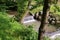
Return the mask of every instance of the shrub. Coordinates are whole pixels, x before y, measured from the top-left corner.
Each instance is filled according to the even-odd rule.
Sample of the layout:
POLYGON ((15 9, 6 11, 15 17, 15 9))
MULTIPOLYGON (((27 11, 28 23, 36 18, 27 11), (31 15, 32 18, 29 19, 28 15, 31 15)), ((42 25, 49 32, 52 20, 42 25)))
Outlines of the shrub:
POLYGON ((13 22, 11 21, 12 19, 7 16, 6 13, 4 13, 0 12, 0 40, 37 40, 37 33, 33 30, 32 26, 26 27, 24 25, 20 24, 17 22, 13 20, 13 22))

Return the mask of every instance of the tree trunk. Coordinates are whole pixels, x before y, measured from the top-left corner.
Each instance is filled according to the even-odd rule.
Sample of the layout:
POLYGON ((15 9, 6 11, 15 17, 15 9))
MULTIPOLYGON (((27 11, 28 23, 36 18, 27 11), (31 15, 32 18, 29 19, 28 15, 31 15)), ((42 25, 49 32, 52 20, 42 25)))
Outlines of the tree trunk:
POLYGON ((22 23, 25 17, 29 12, 30 10, 29 11, 29 7, 31 4, 31 0, 28 0, 28 4, 26 12, 25 11, 23 18, 22 16, 21 23, 22 23))
POLYGON ((44 0, 44 4, 42 17, 41 22, 41 24, 39 28, 38 40, 43 40, 44 29, 46 22, 47 12, 49 8, 49 0, 44 0))

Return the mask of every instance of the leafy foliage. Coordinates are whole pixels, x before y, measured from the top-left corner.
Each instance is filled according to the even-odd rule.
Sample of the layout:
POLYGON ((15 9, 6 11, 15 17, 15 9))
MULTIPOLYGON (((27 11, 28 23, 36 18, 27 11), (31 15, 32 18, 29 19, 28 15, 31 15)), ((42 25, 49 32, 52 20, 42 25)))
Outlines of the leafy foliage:
POLYGON ((0 11, 6 11, 6 9, 10 9, 8 8, 12 7, 16 6, 17 3, 13 1, 9 0, 1 0, 0 3, 0 11))
POLYGON ((17 14, 16 18, 18 21, 21 20, 25 13, 27 9, 28 4, 28 0, 16 0, 17 5, 17 9, 18 15, 17 14))
POLYGON ((13 20, 13 22, 11 21, 12 19, 7 16, 6 13, 4 13, 0 12, 0 40, 37 40, 37 34, 30 25, 27 29, 24 25, 17 23, 19 22, 17 22, 13 20))
POLYGON ((50 40, 50 38, 46 36, 44 36, 43 40, 50 40))

